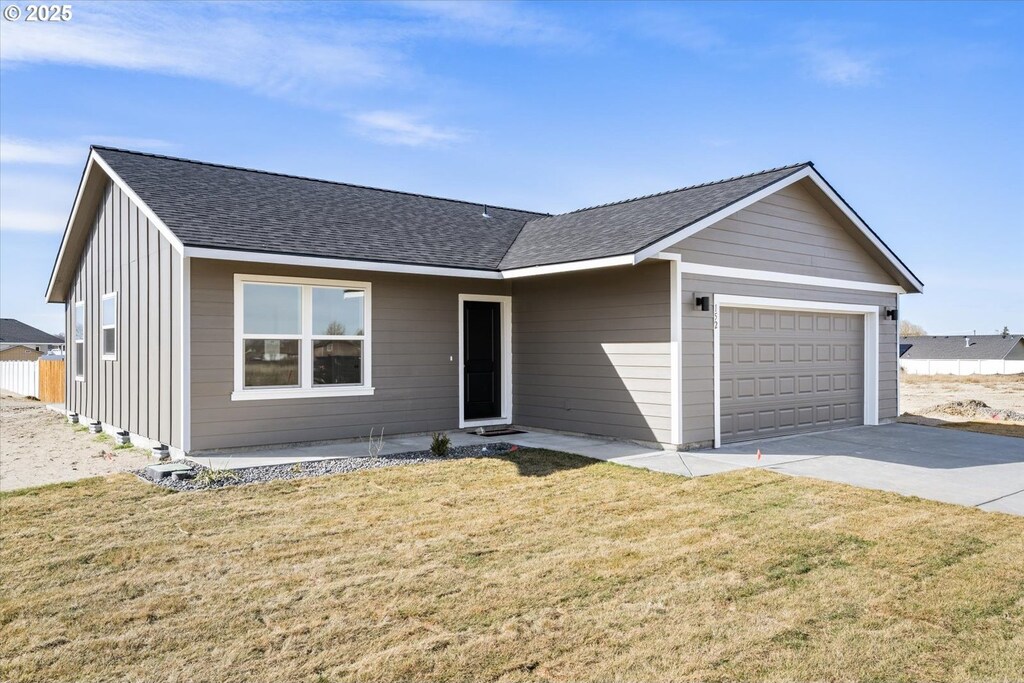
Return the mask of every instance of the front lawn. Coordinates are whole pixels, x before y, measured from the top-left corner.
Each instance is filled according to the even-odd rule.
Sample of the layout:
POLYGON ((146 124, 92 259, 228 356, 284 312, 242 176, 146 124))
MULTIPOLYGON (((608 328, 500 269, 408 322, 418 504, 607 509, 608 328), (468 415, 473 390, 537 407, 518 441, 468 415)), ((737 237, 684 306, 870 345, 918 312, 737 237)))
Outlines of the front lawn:
POLYGON ((523 451, 501 458, 453 461, 198 493, 175 494, 124 475, 5 494, 0 501, 0 681, 86 681, 519 680, 722 680, 726 679, 937 680, 1018 680, 1024 671, 1024 519, 761 471, 748 471, 691 480, 543 451, 523 451))

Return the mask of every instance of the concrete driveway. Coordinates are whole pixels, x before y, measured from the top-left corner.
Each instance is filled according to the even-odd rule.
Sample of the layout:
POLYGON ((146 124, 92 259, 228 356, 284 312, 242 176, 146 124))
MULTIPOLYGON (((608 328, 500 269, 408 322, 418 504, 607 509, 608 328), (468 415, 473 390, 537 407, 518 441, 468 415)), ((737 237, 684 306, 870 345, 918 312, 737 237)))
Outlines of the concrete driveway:
POLYGON ((891 424, 850 428, 817 434, 759 440, 713 449, 683 453, 654 453, 610 459, 621 464, 680 474, 698 476, 744 468, 759 467, 791 475, 804 476, 1018 515, 1024 515, 1024 439, 906 424, 891 424), (763 458, 758 462, 755 454, 759 448, 763 458))

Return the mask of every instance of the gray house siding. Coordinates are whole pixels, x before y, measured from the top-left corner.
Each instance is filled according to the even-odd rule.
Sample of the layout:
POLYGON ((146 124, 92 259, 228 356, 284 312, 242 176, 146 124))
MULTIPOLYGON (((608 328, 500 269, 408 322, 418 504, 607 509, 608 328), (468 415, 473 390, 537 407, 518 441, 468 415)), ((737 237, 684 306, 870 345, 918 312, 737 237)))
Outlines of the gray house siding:
POLYGON ((708 445, 714 437, 713 313, 695 310, 692 303, 695 296, 722 294, 879 306, 879 420, 885 421, 897 418, 898 376, 897 323, 882 316, 884 307, 897 307, 897 295, 893 294, 803 285, 796 285, 684 274, 682 288, 682 359, 681 378, 683 401, 682 440, 687 446, 708 445))
POLYGON ((788 186, 684 240, 665 251, 681 254, 684 262, 692 263, 890 284, 895 281, 885 270, 800 183, 788 186))
POLYGON ((513 418, 518 425, 651 442, 669 443, 671 439, 670 410, 670 270, 667 262, 655 262, 642 265, 513 280, 513 418))
POLYGON ((240 446, 253 446, 367 436, 372 428, 394 434, 457 429, 459 416, 458 393, 458 294, 508 294, 508 282, 438 277, 193 259, 191 263, 191 451, 240 446), (235 273, 321 278, 372 283, 372 381, 376 392, 371 396, 353 396, 232 401, 234 353, 234 277, 235 273))
POLYGON ((181 407, 180 338, 180 296, 181 260, 175 249, 118 186, 108 182, 66 300, 67 370, 67 409, 94 420, 180 449, 181 443, 181 407), (101 302, 104 294, 117 291, 117 360, 103 360, 101 348, 101 302), (85 355, 84 380, 76 380, 73 310, 78 301, 85 301, 85 355))

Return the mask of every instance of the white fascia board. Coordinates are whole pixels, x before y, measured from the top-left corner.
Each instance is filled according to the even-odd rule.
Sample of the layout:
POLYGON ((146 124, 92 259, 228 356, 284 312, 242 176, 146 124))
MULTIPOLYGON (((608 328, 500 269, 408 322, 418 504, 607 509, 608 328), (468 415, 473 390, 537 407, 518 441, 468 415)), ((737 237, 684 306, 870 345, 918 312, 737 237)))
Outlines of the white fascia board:
POLYGON ((501 278, 507 279, 569 272, 625 265, 633 265, 637 262, 631 254, 586 260, 520 268, 501 271, 501 278))
POLYGON ((72 209, 65 227, 64 232, 56 260, 53 267, 47 288, 46 299, 48 302, 52 302, 53 289, 58 271, 66 250, 71 228, 78 213, 85 187, 87 186, 91 174, 95 165, 92 158, 91 152, 86 163, 82 178, 78 187, 72 209))
MULTIPOLYGON (((688 274, 729 278, 756 280, 766 282, 815 286, 899 294, 905 293, 904 288, 899 285, 840 279, 786 273, 774 271, 767 271, 711 265, 681 262, 680 266, 681 272, 688 274)), ((667 258, 680 255, 672 254, 659 254, 655 258, 667 258)))
POLYGON ((909 271, 900 261, 893 251, 886 245, 880 239, 839 195, 817 171, 812 168, 808 177, 843 213, 908 281, 913 284, 919 292, 923 292, 924 284, 909 271))
POLYGON ((378 262, 258 252, 253 252, 195 247, 185 247, 184 253, 188 257, 221 260, 304 266, 367 271, 473 278, 478 279, 502 279, 502 274, 496 271, 492 271, 384 262, 378 262))
POLYGON ((100 167, 111 179, 147 217, 157 228, 159 232, 163 235, 179 254, 184 255, 184 249, 180 240, 157 215, 107 163, 96 151, 92 150, 90 160, 100 167))
POLYGON ((680 229, 637 252, 634 257, 634 264, 655 256, 664 250, 680 241, 765 198, 783 188, 809 176, 813 170, 810 166, 798 171, 706 217, 697 222, 680 229))

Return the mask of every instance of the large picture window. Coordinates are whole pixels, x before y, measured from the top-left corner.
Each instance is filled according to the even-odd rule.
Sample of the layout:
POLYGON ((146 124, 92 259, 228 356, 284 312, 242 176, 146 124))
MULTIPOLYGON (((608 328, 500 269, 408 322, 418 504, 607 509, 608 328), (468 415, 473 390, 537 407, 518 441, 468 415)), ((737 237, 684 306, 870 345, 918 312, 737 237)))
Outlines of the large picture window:
POLYGON ((77 380, 84 380, 85 374, 85 301, 79 301, 74 304, 73 315, 73 353, 74 375, 77 380))
POLYGON ((236 337, 235 400, 344 395, 367 395, 373 393, 370 378, 369 322, 370 314, 370 284, 313 279, 237 275, 235 286, 236 337))
POLYGON ((101 303, 101 340, 102 356, 104 360, 116 360, 117 354, 117 292, 103 295, 101 303))

